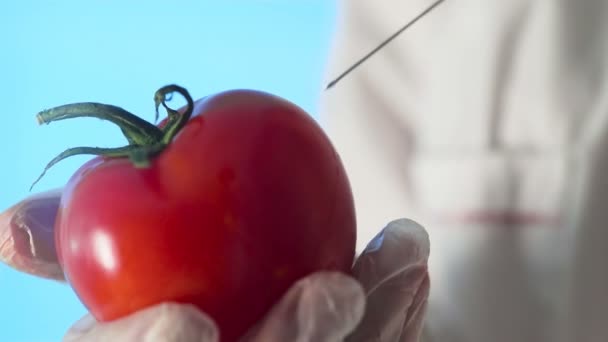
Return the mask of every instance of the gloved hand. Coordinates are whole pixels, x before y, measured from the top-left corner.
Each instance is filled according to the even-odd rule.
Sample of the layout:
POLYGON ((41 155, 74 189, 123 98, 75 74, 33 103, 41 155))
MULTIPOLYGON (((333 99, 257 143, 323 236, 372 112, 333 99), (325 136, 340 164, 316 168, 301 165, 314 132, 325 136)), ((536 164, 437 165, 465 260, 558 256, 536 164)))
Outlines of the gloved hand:
MULTIPOLYGON (((353 265, 353 278, 339 273, 321 272, 302 279, 291 288, 265 318, 244 337, 243 341, 346 341, 411 342, 418 341, 429 291, 427 264, 429 253, 429 241, 425 230, 413 221, 403 219, 392 222, 372 240, 353 265)), ((98 341, 219 341, 218 331, 212 319, 191 305, 163 303, 108 323, 97 323, 89 314, 69 329, 63 341, 98 341)), ((56 190, 30 197, 0 214, 0 260, 24 272, 57 280, 64 280, 56 258, 52 229, 61 192, 56 190)))

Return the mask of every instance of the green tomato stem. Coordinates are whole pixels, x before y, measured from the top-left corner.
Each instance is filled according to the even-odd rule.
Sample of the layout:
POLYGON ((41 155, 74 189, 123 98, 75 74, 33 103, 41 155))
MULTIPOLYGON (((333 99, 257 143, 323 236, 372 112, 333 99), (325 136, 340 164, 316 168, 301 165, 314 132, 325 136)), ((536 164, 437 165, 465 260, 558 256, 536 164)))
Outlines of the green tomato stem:
POLYGON ((172 140, 188 121, 192 114, 194 107, 194 101, 186 89, 176 85, 168 85, 161 88, 156 92, 154 98, 156 111, 156 115, 158 118, 158 109, 161 104, 167 112, 168 120, 163 130, 163 136, 161 140, 162 144, 169 144, 172 140), (183 96, 187 102, 185 111, 181 115, 178 111, 174 110, 167 106, 166 101, 171 99, 170 95, 174 93, 176 92, 183 96))
POLYGON ((91 117, 109 121, 120 127, 128 141, 133 144, 142 145, 148 144, 161 139, 163 133, 159 128, 152 124, 119 107, 97 103, 75 103, 52 108, 38 113, 36 117, 39 124, 48 124, 52 122, 67 119, 82 117, 91 117))
POLYGON ((30 188, 30 192, 34 186, 45 174, 50 168, 62 160, 75 155, 89 154, 114 158, 129 158, 135 167, 140 168, 150 167, 150 159, 163 151, 189 120, 193 112, 194 102, 186 89, 176 85, 169 85, 161 88, 155 93, 154 99, 156 111, 156 119, 158 119, 158 110, 161 105, 166 109, 168 117, 165 127, 161 129, 154 125, 119 107, 96 103, 78 103, 60 106, 39 113, 36 118, 40 124, 67 119, 81 117, 93 117, 109 121, 117 125, 122 131, 129 143, 127 146, 113 148, 87 147, 86 146, 70 148, 53 158, 46 166, 41 174, 33 183, 30 188), (166 103, 176 91, 187 100, 187 106, 183 113, 170 108, 166 103))

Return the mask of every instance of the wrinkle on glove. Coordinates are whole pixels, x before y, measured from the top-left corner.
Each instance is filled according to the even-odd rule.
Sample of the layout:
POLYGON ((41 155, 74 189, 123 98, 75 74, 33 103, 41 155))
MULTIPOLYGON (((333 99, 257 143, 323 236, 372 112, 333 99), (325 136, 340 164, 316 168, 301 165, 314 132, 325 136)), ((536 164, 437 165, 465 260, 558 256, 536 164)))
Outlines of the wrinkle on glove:
POLYGON ((21 201, 0 214, 0 261, 20 271, 46 278, 64 281, 64 276, 57 259, 54 241, 54 225, 61 196, 61 190, 57 189, 33 195, 21 201))
POLYGON ((426 231, 414 221, 403 219, 392 222, 379 234, 371 241, 356 262, 353 269, 353 274, 361 283, 366 293, 367 299, 367 306, 365 315, 360 325, 346 341, 353 342, 365 341, 373 342, 414 342, 419 340, 422 330, 423 322, 430 286, 427 265, 430 249, 430 244, 426 231))

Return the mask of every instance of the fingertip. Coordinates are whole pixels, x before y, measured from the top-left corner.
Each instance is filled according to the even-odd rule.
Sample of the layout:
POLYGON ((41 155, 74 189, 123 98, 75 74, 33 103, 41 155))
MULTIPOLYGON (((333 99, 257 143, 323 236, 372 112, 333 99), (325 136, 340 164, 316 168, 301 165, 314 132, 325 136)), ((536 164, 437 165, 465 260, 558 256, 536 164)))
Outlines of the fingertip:
POLYGON ((52 190, 42 193, 34 194, 22 200, 0 214, 0 261, 20 271, 42 277, 61 281, 64 280, 62 271, 57 259, 54 235, 54 224, 61 196, 61 190, 52 190))
POLYGON ((360 255, 359 260, 364 259, 372 255, 378 255, 382 256, 386 255, 392 259, 401 260, 402 262, 415 263, 426 263, 429 257, 430 251, 430 242, 428 234, 423 226, 412 220, 406 219, 398 219, 391 222, 374 237, 360 255), (401 259, 407 257, 404 261, 401 259))
POLYGON ((427 272, 430 248, 428 235, 423 227, 414 221, 407 219, 401 219, 390 222, 371 242, 355 262, 352 271, 356 278, 360 281, 367 292, 371 291, 388 280, 402 278, 407 279, 411 277, 418 279, 427 272))
POLYGON ((216 325, 210 317, 192 305, 188 304, 162 303, 153 309, 157 311, 156 317, 146 333, 143 340, 147 341, 188 342, 202 341, 211 342, 219 340, 219 333, 216 325))
POLYGON ((71 326, 70 331, 76 334, 84 334, 86 333, 94 327, 97 323, 97 322, 94 317, 90 314, 87 314, 84 316, 71 326))
POLYGON ((428 259, 430 252, 430 241, 428 233, 422 225, 415 221, 410 219, 402 218, 390 222, 385 229, 387 234, 391 236, 391 238, 399 240, 402 243, 407 243, 416 246, 421 256, 428 259))
POLYGON ((119 342, 136 341, 197 342, 201 341, 214 342, 219 340, 219 332, 212 319, 192 305, 172 303, 162 303, 137 312, 115 321, 104 323, 97 323, 88 316, 86 316, 69 329, 64 338, 63 342, 87 342, 108 341, 119 342))

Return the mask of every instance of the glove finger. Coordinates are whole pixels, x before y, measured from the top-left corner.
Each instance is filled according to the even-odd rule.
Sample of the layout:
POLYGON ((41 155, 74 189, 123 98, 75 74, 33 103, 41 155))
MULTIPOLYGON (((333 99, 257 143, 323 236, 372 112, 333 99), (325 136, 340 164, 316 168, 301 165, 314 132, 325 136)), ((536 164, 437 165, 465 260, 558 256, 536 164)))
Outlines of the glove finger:
POLYGON ((55 247, 54 232, 54 225, 61 196, 61 189, 58 189, 36 194, 26 198, 0 214, 0 261, 20 271, 46 278, 58 280, 64 280, 64 276, 58 261, 55 247))
POLYGON ((429 245, 428 236, 422 227, 412 221, 406 220, 399 220, 390 223, 382 232, 373 239, 356 262, 352 272, 360 280, 366 292, 367 300, 367 306, 365 315, 361 323, 347 341, 417 341, 422 327, 422 321, 430 288, 428 275, 427 264, 429 253, 429 245))
POLYGON ((106 323, 97 323, 89 314, 70 328, 64 337, 63 342, 103 342, 107 341, 118 342, 142 341, 149 342, 219 342, 219 334, 215 324, 209 317, 191 305, 164 303, 140 311, 121 319, 106 323))
POLYGON ((346 335, 352 332, 363 316, 365 305, 365 298, 363 290, 356 280, 343 274, 335 272, 321 272, 305 278, 294 285, 257 328, 252 331, 245 340, 258 342, 267 341, 291 341, 300 342, 313 341, 318 342, 333 341, 342 341, 346 335))
POLYGON ((368 293, 395 274, 404 271, 404 269, 413 265, 427 265, 430 251, 430 244, 428 236, 424 228, 415 222, 407 219, 401 219, 390 222, 368 245, 356 261, 353 267, 353 272, 355 276, 362 284, 367 294, 368 293))

